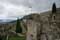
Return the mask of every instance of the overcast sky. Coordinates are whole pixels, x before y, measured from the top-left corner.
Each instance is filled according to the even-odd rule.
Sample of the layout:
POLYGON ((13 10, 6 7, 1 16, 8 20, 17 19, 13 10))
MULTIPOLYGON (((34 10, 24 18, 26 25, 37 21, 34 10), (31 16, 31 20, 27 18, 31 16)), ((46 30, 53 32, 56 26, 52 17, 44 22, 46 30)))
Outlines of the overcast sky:
POLYGON ((48 10, 51 9, 53 3, 55 2, 58 8, 59 6, 60 8, 60 0, 0 0, 0 19, 16 19, 16 17, 22 17, 22 16, 30 14, 32 12, 43 12, 48 10))

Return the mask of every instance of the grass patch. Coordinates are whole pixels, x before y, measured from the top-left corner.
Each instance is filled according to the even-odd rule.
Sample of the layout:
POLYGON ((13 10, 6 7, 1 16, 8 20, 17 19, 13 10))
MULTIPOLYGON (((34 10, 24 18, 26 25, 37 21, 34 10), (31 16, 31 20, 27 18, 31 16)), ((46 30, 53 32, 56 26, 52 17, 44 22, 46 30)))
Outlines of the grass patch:
POLYGON ((25 40, 27 38, 23 37, 16 36, 12 37, 9 37, 9 40, 25 40))

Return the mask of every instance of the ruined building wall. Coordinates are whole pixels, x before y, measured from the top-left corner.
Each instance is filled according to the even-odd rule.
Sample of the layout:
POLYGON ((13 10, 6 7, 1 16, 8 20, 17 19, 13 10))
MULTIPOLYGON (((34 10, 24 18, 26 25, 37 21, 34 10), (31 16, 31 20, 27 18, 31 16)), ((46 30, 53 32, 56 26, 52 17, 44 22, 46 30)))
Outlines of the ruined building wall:
POLYGON ((27 40, 37 40, 37 29, 39 25, 40 27, 40 24, 32 20, 27 20, 27 40))
POLYGON ((26 36, 26 40, 60 40, 60 15, 59 12, 55 13, 55 14, 52 14, 52 12, 49 14, 46 15, 46 14, 40 15, 39 19, 38 17, 35 17, 35 19, 34 20, 28 19, 26 20, 26 26, 27 26, 27 34, 26 34, 27 36, 26 36), (51 16, 51 15, 53 15, 51 16), (54 18, 55 17, 55 18, 54 18), (37 18, 37 19, 36 18, 37 18), (40 19, 40 20, 39 20, 40 19))

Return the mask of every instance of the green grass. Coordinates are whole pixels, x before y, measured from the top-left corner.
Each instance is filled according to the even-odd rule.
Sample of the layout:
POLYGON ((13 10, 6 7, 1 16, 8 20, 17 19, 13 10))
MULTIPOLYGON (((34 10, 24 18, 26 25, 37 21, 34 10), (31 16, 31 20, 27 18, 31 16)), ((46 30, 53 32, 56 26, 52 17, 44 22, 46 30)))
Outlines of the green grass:
POLYGON ((25 37, 20 37, 16 36, 14 37, 10 37, 9 40, 25 40, 25 37))

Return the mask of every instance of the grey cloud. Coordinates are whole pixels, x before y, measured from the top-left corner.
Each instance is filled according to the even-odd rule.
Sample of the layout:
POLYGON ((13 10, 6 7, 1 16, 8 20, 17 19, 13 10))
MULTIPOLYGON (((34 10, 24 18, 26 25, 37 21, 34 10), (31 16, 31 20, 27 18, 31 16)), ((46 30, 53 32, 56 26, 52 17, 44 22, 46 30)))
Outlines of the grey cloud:
POLYGON ((36 10, 36 11, 49 9, 50 8, 52 7, 53 2, 56 2, 58 8, 60 5, 60 0, 0 0, 2 1, 10 3, 14 5, 21 6, 19 5, 23 5, 29 7, 31 6, 32 8, 32 10, 36 10))
POLYGON ((0 7, 0 14, 3 14, 4 8, 1 4, 0 7))
POLYGON ((10 3, 17 6, 22 5, 27 5, 28 4, 28 0, 0 0, 2 2, 10 3))

